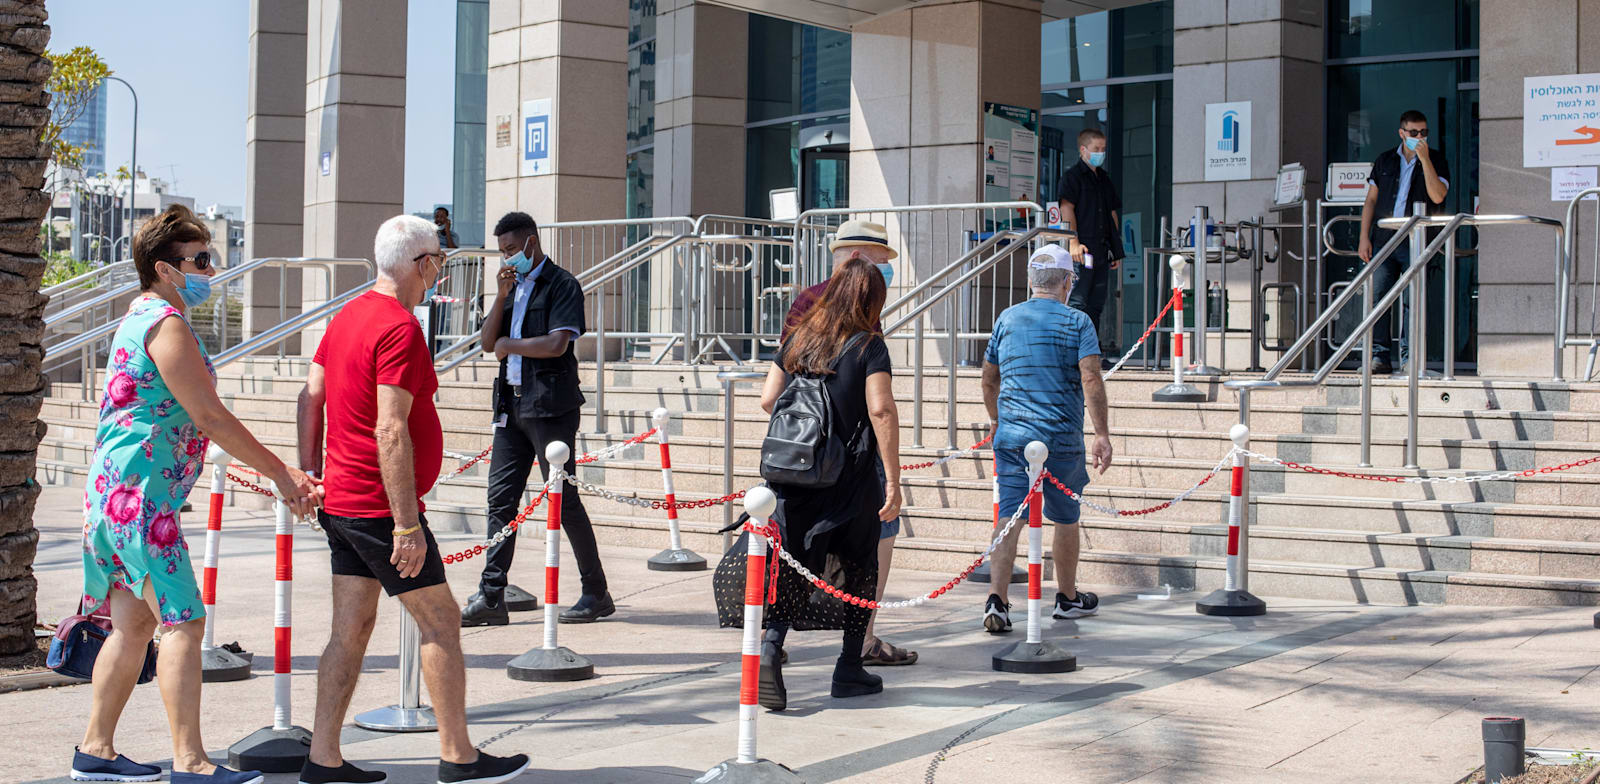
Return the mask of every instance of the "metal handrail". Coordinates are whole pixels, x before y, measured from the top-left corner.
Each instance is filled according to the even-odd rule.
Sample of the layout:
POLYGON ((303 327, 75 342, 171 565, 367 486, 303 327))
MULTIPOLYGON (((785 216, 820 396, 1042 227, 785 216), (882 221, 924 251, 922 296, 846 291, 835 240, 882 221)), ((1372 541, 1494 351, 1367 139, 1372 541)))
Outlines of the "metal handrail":
MULTIPOLYGON (((996 266, 1001 258, 1011 256, 1014 250, 1001 253, 996 253, 944 286, 940 291, 885 328, 883 334, 887 336, 893 333, 972 279, 996 266)), ((978 247, 976 251, 1004 239, 1025 244, 1044 235, 1064 240, 1075 236, 1074 231, 1047 227, 1033 227, 1024 232, 1013 229, 1004 229, 994 232, 994 236, 978 247)), ((887 313, 923 291, 946 275, 955 267, 969 260, 975 253, 969 252, 904 295, 893 304, 885 307, 883 312, 887 313)))
POLYGON ((45 317, 44 322, 47 331, 56 324, 70 320, 84 312, 103 305, 107 305, 122 297, 138 292, 141 288, 141 284, 137 281, 124 285, 45 317))
POLYGON ((339 294, 310 311, 302 313, 246 340, 230 349, 225 350, 212 359, 213 368, 219 368, 262 349, 277 345, 303 332, 306 327, 330 317, 351 300, 370 290, 376 282, 369 280, 339 294))
MULTIPOLYGON (((724 387, 724 428, 723 449, 724 453, 723 468, 723 495, 728 496, 733 493, 735 418, 735 384, 760 381, 765 379, 768 374, 763 371, 719 371, 716 377, 724 387)), ((732 504, 723 504, 724 512, 724 529, 731 528, 734 513, 732 504)), ((731 546, 732 538, 731 531, 724 531, 724 549, 731 546)))
POLYGON ((1592 284, 1591 307, 1591 334, 1587 341, 1569 339, 1566 334, 1568 323, 1566 312, 1571 300, 1569 290, 1574 274, 1573 265, 1578 253, 1578 234, 1577 211, 1584 199, 1600 195, 1600 187, 1591 187, 1580 192, 1569 201, 1564 219, 1565 237, 1564 258, 1558 268, 1556 278, 1556 292, 1558 313, 1554 339, 1555 380, 1560 381, 1564 378, 1564 351, 1565 347, 1586 345, 1590 347, 1589 363, 1585 373, 1585 381, 1592 374, 1596 352, 1600 347, 1600 340, 1596 337, 1595 313, 1600 307, 1600 240, 1597 240, 1595 269, 1597 274, 1592 284))
POLYGON ((53 297, 59 292, 76 286, 86 281, 102 275, 107 275, 133 265, 132 260, 124 260, 105 265, 43 289, 41 293, 53 297))
POLYGON ((776 228, 795 229, 795 222, 720 214, 704 214, 694 220, 691 233, 699 234, 705 222, 712 221, 739 223, 758 226, 766 226, 776 228))

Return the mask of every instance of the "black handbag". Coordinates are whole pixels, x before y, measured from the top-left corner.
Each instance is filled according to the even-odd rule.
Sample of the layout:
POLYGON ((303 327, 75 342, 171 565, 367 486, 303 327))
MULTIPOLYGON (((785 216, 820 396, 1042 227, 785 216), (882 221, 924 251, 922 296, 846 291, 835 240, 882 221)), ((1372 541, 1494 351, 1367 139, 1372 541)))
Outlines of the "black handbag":
MULTIPOLYGON (((83 615, 81 601, 78 613, 61 620, 47 654, 46 666, 57 673, 85 680, 91 680, 96 659, 112 629, 111 617, 105 610, 110 601, 109 600, 93 613, 83 615)), ((156 677, 157 648, 154 641, 150 641, 137 683, 144 684, 156 677)))

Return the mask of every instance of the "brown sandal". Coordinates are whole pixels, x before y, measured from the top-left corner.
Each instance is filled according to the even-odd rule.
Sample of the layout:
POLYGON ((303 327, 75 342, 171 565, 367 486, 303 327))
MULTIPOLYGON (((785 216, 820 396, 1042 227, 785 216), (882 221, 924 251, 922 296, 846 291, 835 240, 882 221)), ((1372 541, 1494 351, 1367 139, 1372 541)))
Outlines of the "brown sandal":
POLYGON ((862 664, 868 666, 902 666, 916 664, 919 655, 914 651, 905 650, 885 642, 881 638, 876 640, 871 648, 863 655, 862 664))

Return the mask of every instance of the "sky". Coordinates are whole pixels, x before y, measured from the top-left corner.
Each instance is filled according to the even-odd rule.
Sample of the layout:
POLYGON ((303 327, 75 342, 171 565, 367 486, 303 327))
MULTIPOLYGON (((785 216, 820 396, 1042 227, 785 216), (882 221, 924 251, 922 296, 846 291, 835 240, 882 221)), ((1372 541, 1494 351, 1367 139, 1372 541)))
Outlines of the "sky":
MULTIPOLYGON (((245 126, 248 91, 248 0, 49 0, 52 51, 64 51, 81 44, 93 48, 117 75, 132 84, 139 97, 138 162, 145 174, 175 183, 174 194, 193 197, 200 208, 214 203, 243 207, 246 170, 245 126)), ((455 3, 450 0, 408 0, 407 97, 404 210, 421 213, 450 202, 454 112, 449 97, 453 95, 455 3)), ((108 81, 106 158, 108 171, 129 162, 133 105, 127 87, 108 81)))

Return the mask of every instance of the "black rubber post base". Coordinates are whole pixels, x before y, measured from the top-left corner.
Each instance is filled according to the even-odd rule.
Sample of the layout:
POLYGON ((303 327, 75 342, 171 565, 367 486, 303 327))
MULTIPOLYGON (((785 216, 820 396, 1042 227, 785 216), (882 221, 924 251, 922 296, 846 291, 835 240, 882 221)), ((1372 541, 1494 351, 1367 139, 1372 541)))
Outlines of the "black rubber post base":
POLYGON ((215 647, 201 650, 202 666, 202 683, 239 681, 250 678, 253 654, 242 652, 237 654, 225 647, 215 647))
POLYGON ((694 780, 693 784, 801 784, 804 780, 787 767, 766 759, 759 759, 753 763, 740 763, 735 760, 727 760, 710 769, 700 777, 694 780))
POLYGON ((1152 395, 1152 402, 1177 403, 1198 403, 1207 402, 1207 394, 1196 387, 1186 383, 1173 383, 1164 386, 1156 390, 1152 395))
MULTIPOLYGON (((967 581, 980 587, 989 586, 991 579, 990 562, 987 560, 975 569, 967 581)), ((1012 571, 1010 584, 1026 583, 1028 579, 1026 570, 1014 565, 1012 571)))
POLYGON ((507 665, 507 675, 514 680, 544 682, 555 682, 585 680, 595 677, 593 664, 587 659, 564 647, 548 650, 541 647, 532 649, 513 659, 507 665))
POLYGON ((531 593, 515 585, 508 585, 505 590, 503 600, 508 611, 519 612, 539 610, 541 606, 538 599, 531 593))
POLYGON ((1072 672, 1077 669, 1075 656, 1063 650, 1051 642, 1029 643, 1024 641, 1015 643, 993 656, 992 665, 994 671, 1031 674, 1072 672))
POLYGON ((1600 629, 1600 613, 1596 613, 1594 617, 1594 624, 1595 628, 1600 629))
POLYGON ((1267 610, 1265 602, 1247 591, 1218 589, 1196 602, 1196 610, 1199 614, 1232 617, 1257 616, 1264 615, 1267 610))
POLYGON ((699 571, 704 570, 708 567, 706 559, 694 552, 686 549, 669 549, 664 550, 648 559, 647 566, 649 570, 675 572, 699 571))
POLYGON ((300 772, 308 755, 312 736, 310 731, 297 725, 285 730, 276 730, 270 727, 263 728, 230 746, 228 752, 229 766, 237 770, 257 770, 269 773, 300 772))

